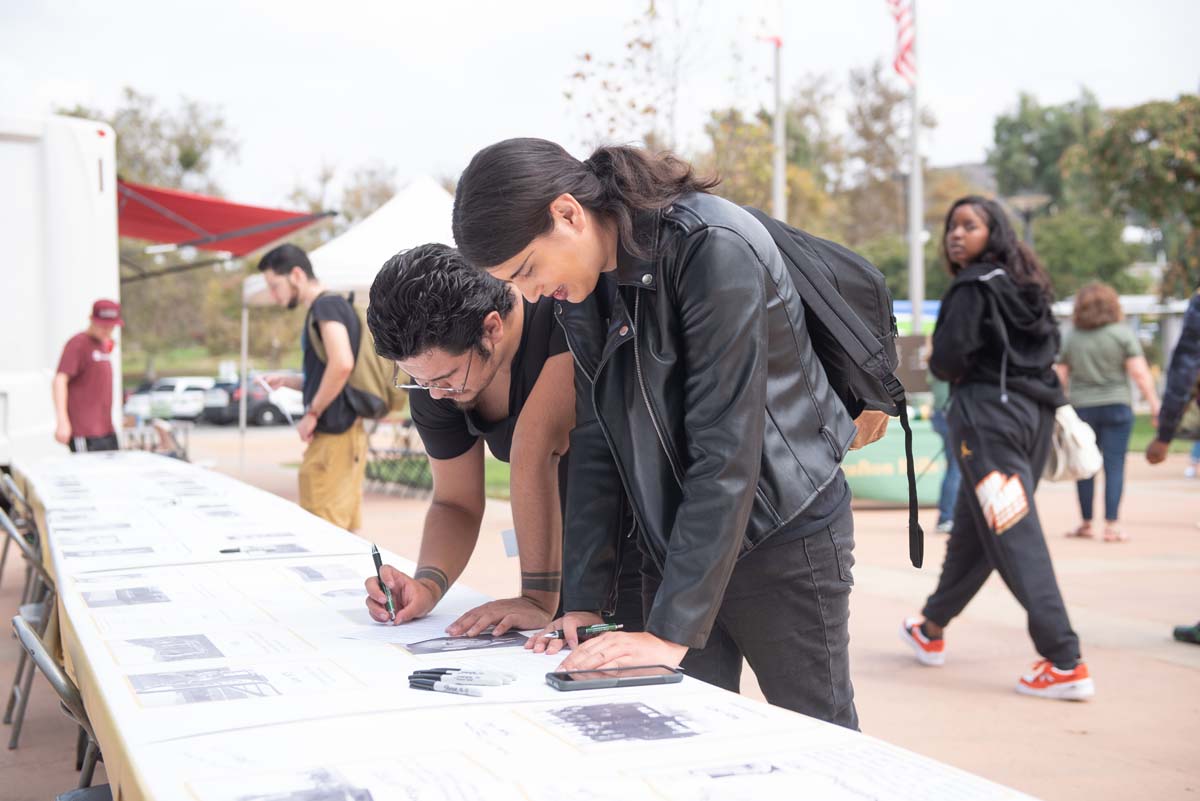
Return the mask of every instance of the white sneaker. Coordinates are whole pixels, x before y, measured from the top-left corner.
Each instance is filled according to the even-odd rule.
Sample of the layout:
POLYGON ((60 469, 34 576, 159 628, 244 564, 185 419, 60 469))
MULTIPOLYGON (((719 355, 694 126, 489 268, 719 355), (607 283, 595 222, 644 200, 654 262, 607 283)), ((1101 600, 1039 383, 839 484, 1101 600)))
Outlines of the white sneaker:
POLYGON ((1197 465, 1189 465, 1184 472, 1184 477, 1188 479, 1193 479, 1197 477, 1197 465))

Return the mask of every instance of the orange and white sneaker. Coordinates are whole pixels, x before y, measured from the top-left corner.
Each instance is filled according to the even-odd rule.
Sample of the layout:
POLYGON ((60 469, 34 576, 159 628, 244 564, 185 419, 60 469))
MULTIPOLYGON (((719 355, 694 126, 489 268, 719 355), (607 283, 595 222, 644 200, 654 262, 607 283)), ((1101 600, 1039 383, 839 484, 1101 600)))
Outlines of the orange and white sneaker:
POLYGON ((1072 670, 1066 671, 1056 668, 1050 660, 1041 660, 1033 666, 1033 671, 1022 676, 1016 687, 1017 692, 1032 696, 1051 699, 1083 701, 1094 696, 1095 688, 1086 665, 1080 660, 1072 670))
POLYGON ((926 666, 942 666, 945 660, 944 649, 944 639, 929 639, 920 628, 921 619, 909 617, 903 621, 900 633, 901 638, 912 649, 917 661, 926 666))

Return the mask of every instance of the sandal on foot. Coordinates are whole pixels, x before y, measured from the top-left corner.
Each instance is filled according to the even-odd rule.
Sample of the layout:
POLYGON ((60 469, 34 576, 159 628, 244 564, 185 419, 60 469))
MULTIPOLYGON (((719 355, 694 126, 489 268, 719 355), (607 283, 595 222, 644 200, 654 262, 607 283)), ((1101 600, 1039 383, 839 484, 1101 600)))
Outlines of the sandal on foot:
POLYGON ((1082 523, 1075 529, 1066 533, 1065 536, 1068 538, 1094 539, 1095 537, 1091 523, 1082 523))
POLYGON ((1110 526, 1105 528, 1104 537, 1104 541, 1112 543, 1123 542, 1129 541, 1129 535, 1118 528, 1110 526))

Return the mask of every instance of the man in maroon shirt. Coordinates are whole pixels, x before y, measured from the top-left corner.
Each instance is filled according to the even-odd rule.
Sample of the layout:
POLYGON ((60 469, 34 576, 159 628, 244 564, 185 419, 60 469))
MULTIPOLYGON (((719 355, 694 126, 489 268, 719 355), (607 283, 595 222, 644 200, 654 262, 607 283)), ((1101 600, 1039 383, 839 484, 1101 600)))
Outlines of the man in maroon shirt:
POLYGON ((57 421, 55 440, 68 445, 73 452, 115 450, 119 447, 112 420, 113 376, 111 363, 114 344, 112 336, 114 327, 122 324, 119 303, 104 299, 94 302, 90 324, 87 330, 74 336, 66 343, 53 382, 53 395, 57 421))

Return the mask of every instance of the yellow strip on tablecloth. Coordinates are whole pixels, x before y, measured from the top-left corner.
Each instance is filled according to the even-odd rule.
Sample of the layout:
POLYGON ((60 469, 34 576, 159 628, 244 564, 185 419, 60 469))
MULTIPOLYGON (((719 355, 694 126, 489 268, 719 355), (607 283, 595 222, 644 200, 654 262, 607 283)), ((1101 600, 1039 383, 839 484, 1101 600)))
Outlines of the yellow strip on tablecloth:
MULTIPOLYGON (((61 592, 57 594, 57 601, 60 638, 47 646, 59 648, 56 655, 63 663, 66 673, 75 683, 79 690, 90 722, 101 750, 105 772, 112 791, 114 801, 148 801, 141 778, 132 767, 127 755, 128 747, 118 728, 99 688, 70 618, 66 615, 61 592)), ((31 482, 14 468, 14 478, 34 511, 39 533, 43 538, 41 552, 44 565, 57 584, 59 580, 55 571, 49 543, 45 509, 31 482)))

